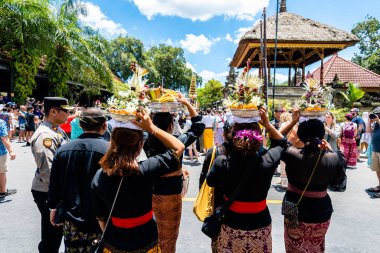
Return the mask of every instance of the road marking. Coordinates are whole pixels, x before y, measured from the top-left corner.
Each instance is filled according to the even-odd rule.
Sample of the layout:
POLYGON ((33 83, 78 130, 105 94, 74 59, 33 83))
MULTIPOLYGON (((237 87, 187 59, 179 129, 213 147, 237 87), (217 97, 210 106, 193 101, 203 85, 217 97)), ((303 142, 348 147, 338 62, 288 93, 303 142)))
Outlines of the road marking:
MULTIPOLYGON (((266 202, 269 204, 282 204, 282 200, 267 200, 266 202)), ((193 202, 197 199, 195 198, 183 198, 182 200, 185 202, 193 202)))

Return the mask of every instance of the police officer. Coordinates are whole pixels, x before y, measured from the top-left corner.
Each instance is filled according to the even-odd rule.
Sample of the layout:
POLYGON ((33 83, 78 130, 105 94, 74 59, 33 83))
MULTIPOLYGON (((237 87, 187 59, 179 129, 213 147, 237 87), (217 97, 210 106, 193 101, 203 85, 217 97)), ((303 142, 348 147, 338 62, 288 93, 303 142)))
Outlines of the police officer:
POLYGON ((68 115, 68 111, 75 108, 68 106, 68 99, 57 97, 46 97, 44 100, 44 121, 36 130, 31 139, 31 147, 36 163, 37 167, 32 184, 32 193, 36 204, 41 214, 41 241, 38 246, 39 252, 42 253, 58 253, 62 238, 62 227, 54 227, 50 222, 50 212, 47 204, 50 173, 51 166, 55 152, 62 145, 69 141, 69 139, 63 130, 59 126, 67 121, 68 115))

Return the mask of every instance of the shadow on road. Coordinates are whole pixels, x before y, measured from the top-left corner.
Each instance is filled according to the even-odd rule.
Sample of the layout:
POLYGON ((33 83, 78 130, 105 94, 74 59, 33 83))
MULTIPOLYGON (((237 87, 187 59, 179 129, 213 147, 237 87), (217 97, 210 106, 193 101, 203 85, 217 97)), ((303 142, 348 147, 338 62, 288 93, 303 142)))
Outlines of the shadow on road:
POLYGON ((7 202, 11 202, 13 200, 10 199, 0 198, 0 204, 7 203, 7 202))
POLYGON ((280 193, 286 192, 287 189, 283 187, 280 185, 272 185, 272 187, 278 192, 282 192, 280 193))

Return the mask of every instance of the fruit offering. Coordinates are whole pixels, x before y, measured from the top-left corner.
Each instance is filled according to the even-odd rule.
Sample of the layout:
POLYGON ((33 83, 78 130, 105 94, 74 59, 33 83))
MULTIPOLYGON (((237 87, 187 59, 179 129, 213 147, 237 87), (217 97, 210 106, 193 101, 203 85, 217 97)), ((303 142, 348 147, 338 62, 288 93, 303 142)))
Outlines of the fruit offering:
POLYGON ((250 62, 247 62, 247 65, 239 76, 235 84, 229 87, 228 98, 224 101, 224 105, 232 109, 237 110, 258 110, 262 106, 264 106, 264 99, 260 93, 260 89, 263 84, 263 80, 259 78, 252 73, 250 73, 250 62))
POLYGON ((327 110, 329 104, 328 101, 325 90, 319 83, 318 80, 312 79, 308 79, 305 85, 304 85, 306 92, 298 102, 298 105, 301 111, 301 113, 304 112, 322 112, 327 110))
POLYGON ((168 89, 164 89, 161 87, 157 88, 149 89, 147 93, 149 97, 152 102, 166 103, 175 102, 177 101, 178 94, 176 91, 168 89))

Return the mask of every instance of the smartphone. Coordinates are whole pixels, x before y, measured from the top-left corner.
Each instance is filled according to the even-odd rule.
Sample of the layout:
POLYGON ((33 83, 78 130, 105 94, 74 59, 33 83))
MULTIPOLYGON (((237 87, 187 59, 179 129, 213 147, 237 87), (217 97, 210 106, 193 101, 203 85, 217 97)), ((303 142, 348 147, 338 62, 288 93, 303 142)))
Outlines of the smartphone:
POLYGON ((378 116, 375 114, 370 114, 369 117, 371 119, 376 119, 378 116))

